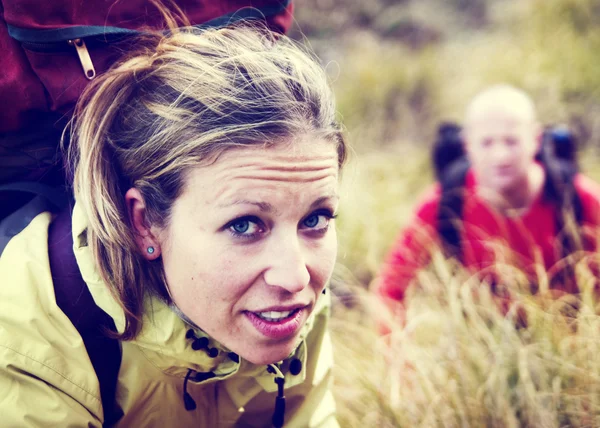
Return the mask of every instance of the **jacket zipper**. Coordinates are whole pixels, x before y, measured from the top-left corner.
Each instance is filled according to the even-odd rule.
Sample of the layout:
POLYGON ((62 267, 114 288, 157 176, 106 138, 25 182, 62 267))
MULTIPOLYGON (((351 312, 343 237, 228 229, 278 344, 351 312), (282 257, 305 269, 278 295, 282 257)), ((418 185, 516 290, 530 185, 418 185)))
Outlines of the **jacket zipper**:
POLYGON ((84 72, 85 77, 89 80, 93 80, 96 76, 96 72, 88 50, 86 45, 84 39, 78 38, 79 39, 67 40, 70 45, 74 46, 78 55, 80 63, 84 72))

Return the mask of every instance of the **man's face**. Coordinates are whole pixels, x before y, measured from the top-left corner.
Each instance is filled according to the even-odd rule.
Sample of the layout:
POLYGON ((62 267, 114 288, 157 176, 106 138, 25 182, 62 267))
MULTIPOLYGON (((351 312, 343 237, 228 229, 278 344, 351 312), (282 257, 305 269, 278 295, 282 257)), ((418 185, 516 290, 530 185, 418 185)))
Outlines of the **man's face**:
POLYGON ((534 164, 534 160, 538 145, 540 130, 539 125, 532 119, 511 111, 506 107, 487 110, 474 116, 465 127, 465 136, 467 151, 479 185, 505 196, 509 196, 521 186, 526 185, 528 173, 534 164))

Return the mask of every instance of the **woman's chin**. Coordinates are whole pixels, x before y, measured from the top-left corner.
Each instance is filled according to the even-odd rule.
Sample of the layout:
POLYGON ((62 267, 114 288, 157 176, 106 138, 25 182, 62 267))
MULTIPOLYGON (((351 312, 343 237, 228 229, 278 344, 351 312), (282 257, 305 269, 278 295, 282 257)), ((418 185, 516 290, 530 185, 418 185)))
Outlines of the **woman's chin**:
POLYGON ((266 365, 279 362, 289 357, 296 347, 295 342, 270 346, 257 346, 254 348, 240 354, 241 357, 250 362, 256 365, 266 365))

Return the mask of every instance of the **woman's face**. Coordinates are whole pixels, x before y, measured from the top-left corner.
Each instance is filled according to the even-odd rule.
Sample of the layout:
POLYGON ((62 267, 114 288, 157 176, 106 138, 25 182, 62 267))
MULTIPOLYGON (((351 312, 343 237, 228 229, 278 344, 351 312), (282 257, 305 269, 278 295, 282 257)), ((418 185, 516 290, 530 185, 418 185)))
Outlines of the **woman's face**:
POLYGON ((213 338, 244 358, 256 364, 267 364, 285 359, 298 344, 298 335, 332 273, 337 251, 336 231, 333 218, 338 205, 338 157, 334 144, 319 140, 276 145, 269 147, 241 148, 226 152, 213 164, 196 168, 189 174, 183 194, 175 202, 169 226, 158 236, 170 294, 177 307, 191 320, 213 338))

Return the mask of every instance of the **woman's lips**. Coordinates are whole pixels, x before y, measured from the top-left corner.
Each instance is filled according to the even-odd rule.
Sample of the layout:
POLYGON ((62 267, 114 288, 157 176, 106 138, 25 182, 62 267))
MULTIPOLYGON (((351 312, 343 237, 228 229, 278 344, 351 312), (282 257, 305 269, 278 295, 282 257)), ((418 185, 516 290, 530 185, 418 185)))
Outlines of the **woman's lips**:
POLYGON ((278 340, 287 338, 296 334, 305 322, 308 315, 307 307, 303 307, 295 310, 287 317, 281 320, 274 321, 270 321, 260 317, 257 313, 248 311, 244 312, 244 313, 250 322, 259 333, 271 339, 278 340))

